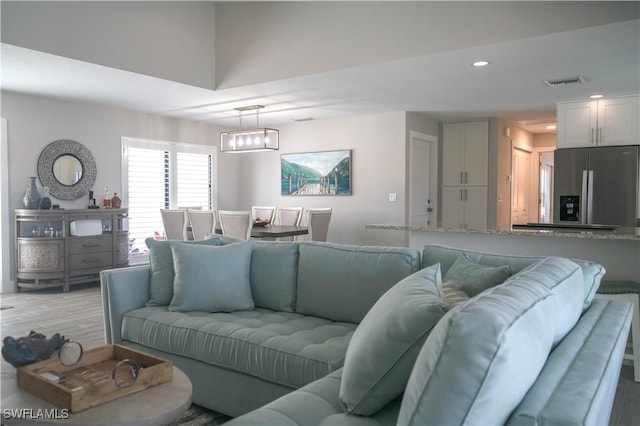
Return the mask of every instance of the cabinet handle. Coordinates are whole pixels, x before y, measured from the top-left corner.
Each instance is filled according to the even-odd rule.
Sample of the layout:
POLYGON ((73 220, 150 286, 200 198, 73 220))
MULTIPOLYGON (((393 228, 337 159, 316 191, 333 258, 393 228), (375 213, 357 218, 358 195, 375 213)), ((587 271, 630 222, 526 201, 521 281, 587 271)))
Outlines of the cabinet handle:
POLYGON ((82 247, 86 248, 95 247, 99 247, 100 245, 101 244, 93 243, 86 243, 82 245, 84 246, 82 247))
POLYGON ((464 191, 465 195, 465 201, 464 199, 465 203, 468 199, 468 193, 466 188, 464 191))
POLYGON ((93 259, 84 259, 83 262, 86 263, 92 263, 97 262, 100 260, 95 258, 93 259))
POLYGON ((596 143, 595 136, 595 129, 593 128, 591 128, 591 143, 592 145, 596 143))
POLYGON ((463 184, 464 182, 464 173, 462 170, 460 173, 460 183, 463 184))
POLYGON ((468 184, 468 173, 469 172, 465 171, 465 182, 463 183, 468 184))
POLYGON ((463 196, 463 189, 460 189, 460 201, 464 201, 463 196))
POLYGON ((603 139, 603 128, 601 127, 599 127, 599 133, 598 140, 598 144, 602 144, 604 142, 603 139))

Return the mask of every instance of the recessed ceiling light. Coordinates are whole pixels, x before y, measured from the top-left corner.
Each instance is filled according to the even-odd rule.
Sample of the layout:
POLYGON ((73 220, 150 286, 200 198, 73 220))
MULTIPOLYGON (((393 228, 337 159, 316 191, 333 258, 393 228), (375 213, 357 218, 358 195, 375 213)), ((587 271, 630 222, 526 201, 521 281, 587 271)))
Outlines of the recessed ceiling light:
POLYGON ((596 99, 601 98, 605 95, 599 94, 595 94, 597 95, 591 95, 590 98, 592 99, 596 99))
POLYGON ((556 129, 556 125, 549 125, 545 127, 550 130, 555 129, 556 129))
POLYGON ((483 67, 488 65, 491 63, 488 61, 477 61, 472 63, 472 65, 475 67, 483 67))

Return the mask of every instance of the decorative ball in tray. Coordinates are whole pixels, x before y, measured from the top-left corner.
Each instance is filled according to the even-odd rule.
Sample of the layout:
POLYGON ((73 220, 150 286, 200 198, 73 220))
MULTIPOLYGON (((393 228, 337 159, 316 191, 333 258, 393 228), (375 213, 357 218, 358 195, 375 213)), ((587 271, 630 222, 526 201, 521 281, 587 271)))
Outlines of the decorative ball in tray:
POLYGON ((270 220, 268 219, 263 219, 258 217, 254 219, 253 226, 256 227, 265 227, 270 224, 270 220))

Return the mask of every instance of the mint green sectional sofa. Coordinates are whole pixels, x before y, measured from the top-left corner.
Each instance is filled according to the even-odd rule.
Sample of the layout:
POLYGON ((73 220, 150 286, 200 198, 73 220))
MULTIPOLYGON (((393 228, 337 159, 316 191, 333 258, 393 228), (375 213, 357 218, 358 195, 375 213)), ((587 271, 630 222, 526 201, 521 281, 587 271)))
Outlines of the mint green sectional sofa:
POLYGON ((166 243, 149 266, 104 271, 101 276, 107 342, 123 344, 170 359, 190 377, 194 386, 193 402, 234 417, 228 425, 270 425, 585 424, 608 424, 631 320, 631 304, 593 298, 605 270, 597 263, 559 258, 502 256, 427 245, 422 252, 408 248, 366 247, 319 243, 252 242, 217 246, 228 241, 218 240, 200 244, 166 243), (465 297, 449 300, 445 288, 454 288, 465 297), (198 287, 197 281, 213 280, 207 287, 198 287), (223 263, 206 260, 228 256, 223 263))

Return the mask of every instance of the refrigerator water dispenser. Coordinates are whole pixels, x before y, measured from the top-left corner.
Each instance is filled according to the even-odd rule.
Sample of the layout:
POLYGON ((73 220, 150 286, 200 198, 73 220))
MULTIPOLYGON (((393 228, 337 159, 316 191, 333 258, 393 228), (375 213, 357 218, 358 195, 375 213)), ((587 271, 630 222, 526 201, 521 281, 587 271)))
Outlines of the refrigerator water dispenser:
POLYGON ((571 196, 560 196, 560 220, 565 221, 579 221, 579 209, 580 197, 578 196, 575 195, 571 196))

